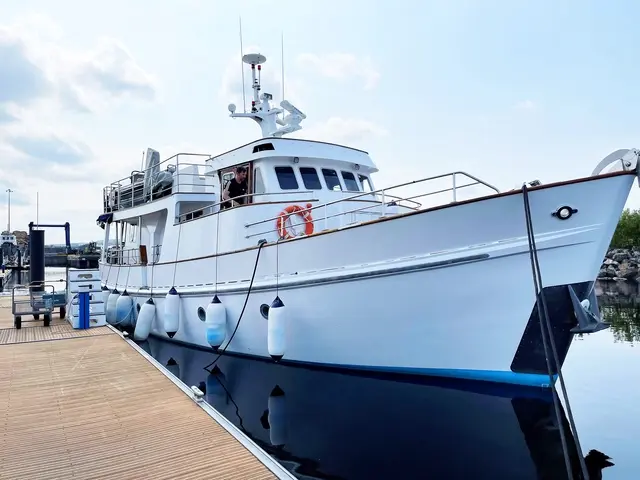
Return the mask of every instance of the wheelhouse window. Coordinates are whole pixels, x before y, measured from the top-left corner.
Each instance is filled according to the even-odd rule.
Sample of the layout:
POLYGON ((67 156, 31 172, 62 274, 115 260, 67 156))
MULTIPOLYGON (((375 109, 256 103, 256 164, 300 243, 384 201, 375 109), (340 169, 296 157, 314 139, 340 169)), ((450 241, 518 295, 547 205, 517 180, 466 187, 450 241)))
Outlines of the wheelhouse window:
POLYGON ((322 169, 322 173, 324 177, 326 183, 329 190, 341 191, 342 189, 338 175, 336 171, 331 169, 322 169))
POLYGON ((300 167, 300 171, 305 188, 311 190, 321 190, 322 186, 316 169, 312 167, 300 167))
POLYGON ((363 175, 358 175, 358 177, 362 185, 365 192, 369 192, 373 191, 373 189, 370 180, 367 176, 363 175))
POLYGON ((283 190, 289 190, 298 189, 298 184, 293 168, 288 166, 284 167, 275 167, 275 170, 279 184, 280 188, 283 190))
POLYGON ((345 185, 347 191, 360 191, 360 187, 353 173, 346 171, 341 171, 342 175, 345 185))

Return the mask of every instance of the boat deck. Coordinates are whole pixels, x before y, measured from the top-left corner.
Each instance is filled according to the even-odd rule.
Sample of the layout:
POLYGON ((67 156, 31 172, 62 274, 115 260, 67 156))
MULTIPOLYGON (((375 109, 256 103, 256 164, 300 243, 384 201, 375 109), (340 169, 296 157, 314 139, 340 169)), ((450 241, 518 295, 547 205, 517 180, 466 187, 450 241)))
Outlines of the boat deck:
POLYGON ((218 422, 127 341, 109 327, 94 327, 87 330, 74 330, 67 322, 57 319, 47 328, 40 322, 23 323, 21 330, 14 329, 9 297, 0 297, 0 409, 4 414, 0 427, 0 478, 5 479, 138 479, 255 479, 294 478, 263 452, 257 452, 229 428, 218 422))

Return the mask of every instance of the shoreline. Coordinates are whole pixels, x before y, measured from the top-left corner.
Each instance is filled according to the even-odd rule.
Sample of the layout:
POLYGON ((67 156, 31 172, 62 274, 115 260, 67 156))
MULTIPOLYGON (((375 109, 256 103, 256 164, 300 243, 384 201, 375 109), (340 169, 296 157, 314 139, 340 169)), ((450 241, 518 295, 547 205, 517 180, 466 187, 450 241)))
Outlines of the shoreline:
POLYGON ((597 279, 601 281, 627 282, 640 283, 640 249, 634 247, 630 249, 617 248, 608 250, 602 263, 597 279))

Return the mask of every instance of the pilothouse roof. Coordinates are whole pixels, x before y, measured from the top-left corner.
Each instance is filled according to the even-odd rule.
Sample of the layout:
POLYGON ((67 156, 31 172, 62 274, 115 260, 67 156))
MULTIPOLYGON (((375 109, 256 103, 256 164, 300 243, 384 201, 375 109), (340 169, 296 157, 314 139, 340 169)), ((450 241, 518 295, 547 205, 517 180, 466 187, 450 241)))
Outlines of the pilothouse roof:
POLYGON ((369 173, 379 171, 367 152, 350 147, 324 142, 302 139, 280 138, 261 138, 227 152, 206 160, 217 170, 226 168, 262 158, 275 157, 295 157, 311 159, 317 159, 320 167, 322 160, 340 161, 356 165, 360 169, 369 173))

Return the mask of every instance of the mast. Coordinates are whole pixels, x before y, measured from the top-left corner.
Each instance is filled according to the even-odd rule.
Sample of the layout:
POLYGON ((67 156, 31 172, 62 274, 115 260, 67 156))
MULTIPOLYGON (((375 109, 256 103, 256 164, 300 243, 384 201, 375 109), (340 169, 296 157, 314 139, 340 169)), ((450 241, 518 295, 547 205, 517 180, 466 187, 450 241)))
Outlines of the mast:
POLYGON ((270 106, 270 101, 273 99, 273 95, 267 92, 261 93, 261 78, 262 66, 266 61, 266 57, 258 53, 249 53, 242 56, 242 61, 250 66, 252 83, 253 95, 250 112, 246 113, 235 113, 236 109, 236 104, 229 104, 228 109, 232 118, 250 118, 257 122, 261 129, 263 138, 272 137, 278 137, 301 129, 300 122, 306 118, 304 114, 284 98, 280 105, 283 109, 270 106), (281 120, 276 116, 285 111, 289 113, 281 120), (279 124, 283 128, 278 128, 279 124))

